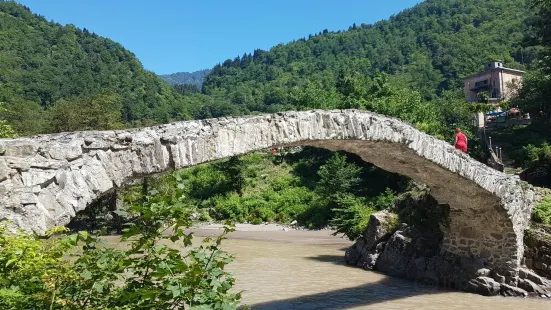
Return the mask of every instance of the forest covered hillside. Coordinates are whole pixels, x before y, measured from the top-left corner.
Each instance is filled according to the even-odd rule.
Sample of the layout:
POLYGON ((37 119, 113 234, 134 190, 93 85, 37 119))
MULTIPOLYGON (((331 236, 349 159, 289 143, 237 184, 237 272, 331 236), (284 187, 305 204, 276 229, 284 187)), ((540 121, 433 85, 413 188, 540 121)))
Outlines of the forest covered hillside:
POLYGON ((536 56, 535 51, 520 44, 524 39, 532 13, 526 0, 429 0, 373 25, 352 25, 348 31, 332 33, 328 31, 289 43, 277 45, 269 51, 257 50, 216 66, 206 78, 201 90, 189 84, 173 87, 154 74, 145 70, 135 55, 116 42, 70 25, 64 26, 47 20, 15 2, 0 0, 0 119, 5 119, 18 135, 29 135, 38 133, 145 126, 179 120, 318 108, 360 108, 402 118, 433 135, 447 138, 449 126, 469 121, 462 99, 460 80, 462 76, 479 71, 488 59, 501 59, 510 67, 523 68, 536 56))
POLYGON ((180 72, 171 74, 161 75, 159 76, 168 83, 172 85, 182 85, 186 84, 189 85, 193 85, 200 89, 206 76, 210 73, 211 69, 206 69, 193 72, 180 72))
POLYGON ((379 71, 390 75, 390 82, 419 91, 424 99, 434 99, 447 90, 456 90, 462 87, 461 77, 481 71, 485 62, 492 59, 500 59, 510 67, 522 69, 537 55, 532 49, 520 47, 527 29, 525 22, 533 14, 526 0, 429 0, 373 25, 354 25, 346 32, 329 32, 325 30, 320 34, 273 47, 270 51, 257 50, 252 53, 228 60, 215 67, 204 83, 203 90, 208 94, 222 90, 228 94, 234 104, 242 104, 250 110, 273 110, 274 105, 289 107, 300 105, 294 91, 298 88, 329 98, 340 89, 335 81, 352 76, 374 77, 379 71))
POLYGON ((176 119, 185 119, 187 112, 181 97, 167 84, 154 74, 145 70, 135 55, 116 42, 72 25, 63 26, 33 13, 27 8, 13 2, 0 0, 0 101, 9 112, 4 116, 19 134, 27 134, 84 129, 108 129, 122 126, 161 123, 176 119), (95 117, 87 119, 92 113, 95 117))

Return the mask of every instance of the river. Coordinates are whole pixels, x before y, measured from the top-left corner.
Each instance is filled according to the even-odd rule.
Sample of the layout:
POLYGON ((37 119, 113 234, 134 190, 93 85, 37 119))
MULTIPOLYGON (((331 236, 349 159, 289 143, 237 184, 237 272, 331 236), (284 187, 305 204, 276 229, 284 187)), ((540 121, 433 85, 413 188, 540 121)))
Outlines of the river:
MULTIPOLYGON (((285 231, 268 229, 272 231, 257 231, 253 228, 234 232, 223 243, 223 249, 235 255, 236 260, 227 268, 237 277, 235 291, 243 291, 243 303, 255 309, 439 309, 477 309, 516 310, 523 309, 538 310, 551 310, 551 301, 540 298, 521 298, 487 297, 471 294, 447 291, 439 288, 424 288, 411 282, 344 265, 344 250, 352 243, 346 239, 334 236, 328 231, 285 231)), ((195 235, 200 236, 213 236, 219 232, 213 229, 197 229, 195 235)))

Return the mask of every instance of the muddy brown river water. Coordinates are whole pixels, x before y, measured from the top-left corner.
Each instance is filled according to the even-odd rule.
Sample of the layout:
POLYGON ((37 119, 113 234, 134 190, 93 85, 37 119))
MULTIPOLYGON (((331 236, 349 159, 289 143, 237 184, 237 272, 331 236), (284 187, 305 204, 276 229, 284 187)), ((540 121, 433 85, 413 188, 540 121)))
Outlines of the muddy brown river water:
MULTIPOLYGON (((551 310, 551 300, 540 298, 520 298, 488 297, 446 290, 442 288, 426 288, 412 282, 345 265, 344 260, 344 250, 353 243, 344 238, 332 236, 330 231, 282 231, 282 227, 272 226, 237 225, 239 230, 230 234, 228 239, 223 241, 222 248, 235 256, 235 260, 227 268, 238 278, 234 290, 243 292, 242 304, 247 305, 256 310, 290 309, 302 309, 308 310, 317 309, 469 309, 514 310, 551 310)), ((195 236, 208 237, 219 235, 221 231, 210 225, 206 228, 194 229, 195 236)), ((110 236, 105 239, 112 246, 121 247, 118 236, 110 236)))
MULTIPOLYGON (((345 248, 352 244, 347 239, 331 236, 330 231, 238 231, 231 234, 229 239, 224 241, 223 246, 225 250, 234 254, 236 259, 228 268, 238 279, 234 290, 243 291, 243 303, 255 309, 448 309, 543 310, 551 310, 551 300, 535 298, 519 298, 487 297, 471 294, 447 291, 439 288, 424 288, 411 282, 356 268, 345 266, 343 257, 345 248)), ((199 236, 213 236, 219 232, 211 229, 198 229, 195 234, 199 236)))

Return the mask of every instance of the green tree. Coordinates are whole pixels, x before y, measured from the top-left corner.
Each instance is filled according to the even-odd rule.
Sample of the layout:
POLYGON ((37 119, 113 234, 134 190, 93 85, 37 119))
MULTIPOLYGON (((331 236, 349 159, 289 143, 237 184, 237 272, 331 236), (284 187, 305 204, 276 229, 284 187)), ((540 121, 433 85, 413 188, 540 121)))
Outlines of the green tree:
MULTIPOLYGON (((6 120, 2 119, 0 119, 0 138, 12 138, 16 137, 16 134, 12 127, 10 126, 6 120)), ((0 104, 0 115, 6 112, 7 110, 3 107, 3 103, 1 101, 0 104)))
POLYGON ((316 191, 322 198, 325 201, 332 207, 336 204, 341 197, 348 193, 351 193, 360 182, 361 181, 360 177, 362 169, 354 164, 348 162, 346 156, 338 153, 336 153, 318 170, 319 180, 317 183, 316 191))
POLYGON ((122 100, 120 96, 111 94, 103 94, 87 98, 83 98, 76 100, 60 100, 53 106, 46 111, 48 117, 52 132, 62 132, 84 130, 96 130, 119 129, 123 127, 121 116, 122 100))

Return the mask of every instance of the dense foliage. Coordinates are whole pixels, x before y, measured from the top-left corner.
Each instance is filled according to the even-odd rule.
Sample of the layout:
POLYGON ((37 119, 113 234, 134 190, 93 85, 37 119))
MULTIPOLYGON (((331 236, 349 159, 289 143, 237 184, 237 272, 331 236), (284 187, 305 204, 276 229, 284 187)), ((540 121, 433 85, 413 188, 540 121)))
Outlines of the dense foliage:
MULTIPOLYGON (((531 13, 525 0, 429 0, 373 25, 354 25, 346 32, 325 32, 287 44, 280 44, 267 51, 257 50, 253 53, 230 59, 215 67, 204 83, 203 89, 208 95, 222 89, 233 103, 248 111, 270 111, 294 108, 334 108, 346 106, 339 98, 352 90, 345 81, 357 75, 370 81, 381 71, 391 75, 391 84, 418 91, 421 100, 438 98, 444 90, 453 90, 461 87, 461 77, 481 71, 484 63, 491 59, 501 59, 510 67, 521 68, 534 57, 532 50, 518 48, 527 27, 523 22, 531 13)), ((369 90, 370 84, 363 81, 355 86, 369 90)))
MULTIPOLYGON (((103 98, 110 98, 106 104, 108 108, 104 115, 102 109, 92 110, 93 114, 88 118, 86 113, 82 114, 84 122, 93 123, 95 118, 115 118, 113 124, 103 124, 96 129, 116 128, 121 123, 132 125, 142 125, 167 122, 174 119, 184 119, 190 117, 188 110, 189 102, 184 101, 173 89, 154 74, 145 70, 135 56, 119 44, 90 32, 70 25, 64 26, 48 21, 43 17, 33 14, 25 7, 10 1, 0 0, 0 89, 0 101, 5 102, 9 113, 2 113, 2 118, 7 120, 19 134, 24 135, 62 130, 58 125, 49 121, 71 110, 94 101, 96 105, 103 105, 103 98)), ((87 129, 87 124, 82 127, 67 126, 70 129, 87 129)))
POLYGON ((551 96, 551 4, 545 0, 533 0, 532 3, 536 12, 535 16, 527 21, 530 26, 530 31, 527 31, 525 39, 523 43, 526 48, 530 48, 537 51, 538 58, 530 67, 530 72, 526 75, 518 96, 514 103, 518 105, 536 117, 547 120, 551 119, 551 103, 549 99, 551 96))
POLYGON ((171 74, 161 75, 159 76, 168 83, 172 85, 192 85, 198 87, 196 88, 201 88, 202 84, 206 77, 210 73, 211 69, 205 69, 201 70, 189 73, 190 72, 180 72, 171 74))
MULTIPOLYGON (((180 183, 184 192, 194 207, 195 219, 202 221, 225 220, 258 224, 268 222, 290 223, 294 221, 298 224, 311 228, 319 228, 332 225, 353 239, 367 226, 370 210, 378 210, 388 207, 392 200, 395 192, 402 192, 409 182, 407 178, 387 172, 363 161, 355 155, 344 153, 335 153, 320 149, 307 147, 300 151, 281 149, 275 154, 271 152, 253 154, 182 170, 172 175, 148 181, 148 186, 158 192, 170 195, 180 183)), ((126 202, 131 204, 142 199, 143 186, 136 186, 123 195, 126 202)))
MULTIPOLYGON (((200 309, 235 309, 241 295, 230 292, 235 279, 224 270, 225 265, 232 261, 232 257, 218 248, 225 234, 213 240, 205 239, 197 246, 192 245, 192 234, 183 231, 190 225, 190 210, 181 190, 175 190, 172 195, 149 195, 142 204, 135 204, 126 209, 126 216, 131 219, 124 230, 119 242, 126 249, 117 249, 103 244, 102 240, 87 233, 53 235, 49 234, 47 240, 23 233, 13 233, 4 228, 0 228, 0 309, 200 309)), ((66 231, 57 228, 57 233, 66 231)))
POLYGON ((201 94, 194 85, 186 84, 172 88, 143 68, 137 59, 120 45, 82 29, 49 22, 20 5, 3 0, 0 4, 1 24, 0 33, 5 39, 0 49, 1 100, 6 102, 7 111, 0 114, 20 135, 70 130, 107 129, 160 123, 191 118, 205 118, 296 109, 329 108, 360 108, 395 116, 411 122, 420 129, 442 138, 451 139, 453 126, 470 126, 468 110, 459 91, 460 77, 478 71, 489 58, 502 58, 509 66, 520 67, 532 58, 532 49, 520 50, 516 47, 526 27, 522 22, 530 13, 524 0, 492 0, 481 2, 452 0, 424 2, 385 21, 370 25, 353 26, 346 32, 325 32, 289 44, 276 46, 268 52, 259 50, 216 66, 206 79, 201 94))
POLYGON ((551 2, 544 0, 535 0, 530 1, 535 13, 533 17, 527 19, 526 24, 530 26, 529 31, 526 31, 523 43, 525 49, 531 49, 537 52, 537 59, 529 66, 529 70, 517 95, 510 104, 518 106, 523 110, 530 113, 533 120, 530 125, 502 130, 494 133, 494 138, 509 156, 513 158, 517 165, 527 170, 529 174, 540 174, 535 183, 541 186, 551 186, 551 148, 549 144, 551 140, 551 128, 549 124, 551 116, 551 2))
MULTIPOLYGON (((0 118, 0 138, 12 138, 16 137, 15 131, 13 129, 8 123, 6 120, 1 120, 0 118)), ((3 112, 7 111, 6 110, 3 106, 3 103, 0 102, 0 113, 3 112)))
POLYGON ((551 227, 551 197, 545 197, 534 209, 532 218, 534 222, 543 224, 547 225, 551 227))

